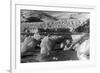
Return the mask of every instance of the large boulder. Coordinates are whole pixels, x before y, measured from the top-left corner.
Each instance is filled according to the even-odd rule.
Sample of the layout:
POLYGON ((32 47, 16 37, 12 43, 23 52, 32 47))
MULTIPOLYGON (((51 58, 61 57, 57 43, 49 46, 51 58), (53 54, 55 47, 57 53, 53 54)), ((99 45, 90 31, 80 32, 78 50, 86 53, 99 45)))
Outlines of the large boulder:
POLYGON ((80 61, 81 60, 88 60, 90 56, 90 52, 89 54, 90 50, 90 40, 89 39, 85 41, 77 48, 77 55, 80 61))
POLYGON ((49 38, 51 37, 45 36, 42 40, 40 45, 41 49, 40 54, 45 55, 49 55, 49 51, 53 48, 54 42, 49 38))
POLYGON ((22 55, 31 48, 33 51, 37 45, 38 41, 32 37, 30 36, 28 37, 24 38, 26 39, 21 43, 21 53, 22 55))
POLYGON ((40 46, 41 50, 40 53, 45 55, 49 55, 50 51, 55 49, 59 49, 60 47, 60 43, 65 39, 63 37, 59 36, 50 36, 52 37, 48 36, 45 36, 42 40, 40 46))

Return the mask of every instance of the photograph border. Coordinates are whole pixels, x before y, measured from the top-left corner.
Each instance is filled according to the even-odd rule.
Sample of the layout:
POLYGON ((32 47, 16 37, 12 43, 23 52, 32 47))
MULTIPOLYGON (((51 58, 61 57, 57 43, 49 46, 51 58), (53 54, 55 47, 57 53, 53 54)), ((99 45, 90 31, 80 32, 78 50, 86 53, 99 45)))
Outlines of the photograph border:
MULTIPOLYGON (((51 6, 41 5, 37 5, 25 4, 15 4, 15 63, 13 66, 12 60, 13 62, 12 58, 13 59, 12 55, 13 55, 12 51, 13 53, 12 46, 12 42, 11 43, 11 51, 10 49, 11 53, 10 56, 11 54, 11 58, 10 65, 11 63, 10 67, 11 65, 11 69, 17 70, 16 66, 17 62, 16 64, 16 57, 17 59, 16 55, 17 57, 16 48, 16 5, 24 5, 37 6, 47 7, 51 7, 64 8, 74 8, 79 9, 77 8, 82 9, 93 9, 94 11, 94 8, 87 8, 83 7, 85 8, 81 7, 71 7, 63 6, 65 7, 61 6, 51 6), (13 68, 14 66, 15 65, 15 68, 13 68)), ((10 17, 11 21, 11 39, 10 37, 11 41, 12 41, 12 35, 13 35, 12 32, 12 8, 11 10, 11 19, 10 17)), ((12 72, 14 71, 12 70, 11 70, 12 72)))

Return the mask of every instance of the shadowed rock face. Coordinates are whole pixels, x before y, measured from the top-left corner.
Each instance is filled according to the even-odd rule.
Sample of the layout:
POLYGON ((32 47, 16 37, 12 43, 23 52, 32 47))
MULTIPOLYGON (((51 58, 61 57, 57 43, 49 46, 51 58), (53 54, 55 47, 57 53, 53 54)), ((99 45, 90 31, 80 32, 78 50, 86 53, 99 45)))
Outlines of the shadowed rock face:
POLYGON ((89 29, 90 21, 88 18, 84 23, 84 25, 80 26, 79 27, 75 29, 75 31, 80 33, 83 32, 89 33, 89 29))
POLYGON ((44 22, 42 20, 36 17, 31 17, 27 18, 26 22, 44 22))

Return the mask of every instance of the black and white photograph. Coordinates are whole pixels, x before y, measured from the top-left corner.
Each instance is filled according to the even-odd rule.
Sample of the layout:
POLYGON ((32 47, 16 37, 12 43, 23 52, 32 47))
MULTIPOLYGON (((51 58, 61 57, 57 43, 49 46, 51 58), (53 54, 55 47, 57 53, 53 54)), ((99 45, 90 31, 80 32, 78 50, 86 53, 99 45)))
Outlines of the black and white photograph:
POLYGON ((90 24, 90 13, 88 12, 80 12, 62 11, 54 11, 38 10, 24 9, 20 9, 20 53, 21 63, 27 63, 42 62, 67 61, 75 61, 86 60, 90 60, 90 24))

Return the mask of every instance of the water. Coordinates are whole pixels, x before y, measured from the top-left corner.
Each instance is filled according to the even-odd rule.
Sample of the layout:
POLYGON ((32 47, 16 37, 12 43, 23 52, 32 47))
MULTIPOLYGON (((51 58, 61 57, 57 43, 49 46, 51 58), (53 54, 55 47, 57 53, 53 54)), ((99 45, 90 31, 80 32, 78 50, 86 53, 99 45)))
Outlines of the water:
POLYGON ((74 51, 70 50, 66 51, 60 50, 51 51, 49 56, 42 57, 40 54, 40 52, 38 48, 37 50, 36 50, 32 52, 27 52, 21 59, 21 63, 27 63, 32 62, 30 63, 39 62, 49 62, 53 61, 51 62, 56 61, 67 61, 74 60, 72 61, 77 60, 78 60, 77 55, 78 54, 74 51))

